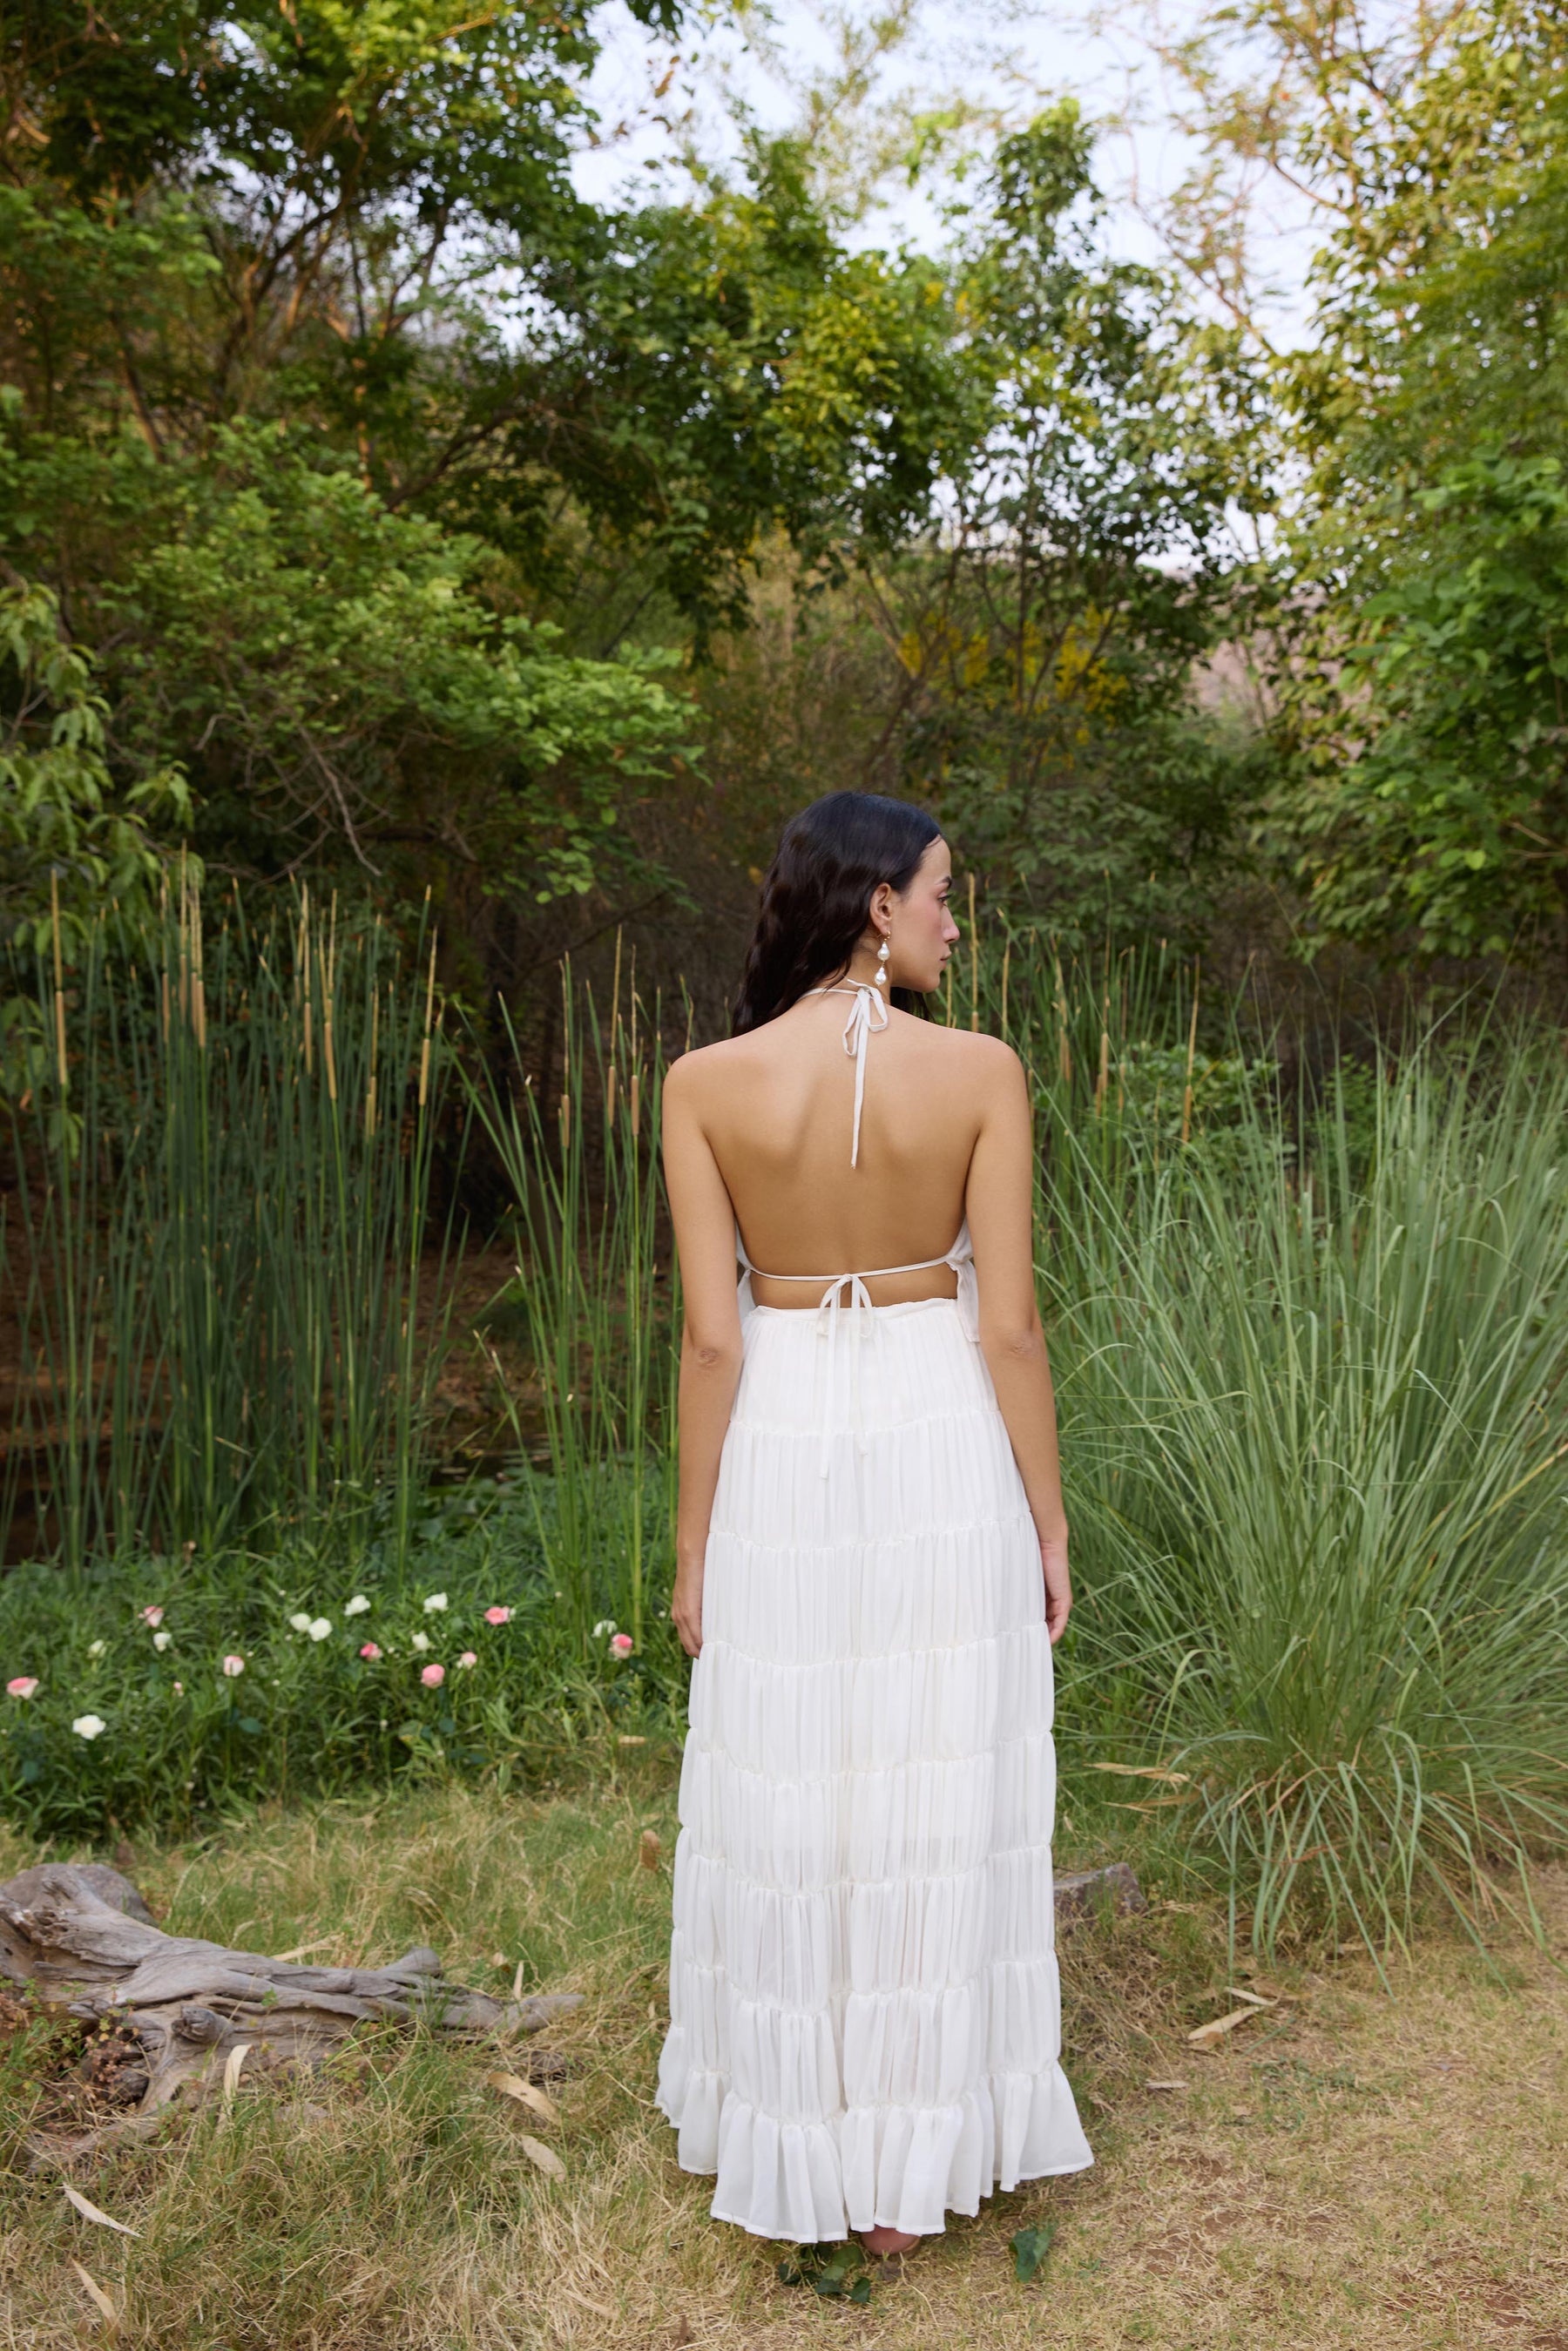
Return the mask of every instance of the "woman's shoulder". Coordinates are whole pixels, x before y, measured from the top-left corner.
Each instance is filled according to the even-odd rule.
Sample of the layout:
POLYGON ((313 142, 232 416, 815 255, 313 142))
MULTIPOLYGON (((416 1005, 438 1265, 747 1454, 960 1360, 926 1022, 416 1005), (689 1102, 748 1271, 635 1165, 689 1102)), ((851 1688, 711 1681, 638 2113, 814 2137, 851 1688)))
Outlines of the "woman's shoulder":
POLYGON ((988 1031, 970 1029, 894 1011, 894 1017, 904 1024, 904 1034, 933 1056, 942 1058, 950 1069, 960 1070, 982 1082, 1002 1082, 1014 1071, 1021 1078, 1024 1068, 1016 1050, 1002 1039, 988 1031))
POLYGON ((709 1083, 721 1079, 727 1070, 733 1071, 738 1062, 754 1058, 751 1034, 720 1040, 706 1045, 689 1048, 668 1062, 663 1081, 666 1096, 699 1095, 709 1083))
MULTIPOLYGON (((981 1083, 1005 1082, 1010 1072, 1022 1076, 1022 1065, 1015 1050, 1001 1039, 987 1032, 952 1027, 889 1007, 890 1021, 911 1048, 942 1063, 948 1071, 961 1071, 981 1083)), ((779 1042, 765 1027, 702 1046, 692 1047, 668 1063, 664 1083, 667 1094, 699 1102, 713 1086, 721 1086, 760 1063, 765 1074, 771 1047, 779 1042)))

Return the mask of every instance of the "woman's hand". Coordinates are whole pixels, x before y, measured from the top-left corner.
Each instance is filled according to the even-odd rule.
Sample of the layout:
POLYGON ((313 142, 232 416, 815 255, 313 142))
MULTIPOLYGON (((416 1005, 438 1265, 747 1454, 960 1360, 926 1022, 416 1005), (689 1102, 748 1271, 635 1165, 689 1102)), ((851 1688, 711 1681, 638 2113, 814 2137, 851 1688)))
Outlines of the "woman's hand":
POLYGON ((1040 1552, 1045 1592, 1045 1619, 1051 1642, 1054 1646, 1060 1639, 1067 1623, 1071 1605, 1071 1590, 1068 1562, 1068 1539, 1064 1532, 1059 1536, 1040 1539, 1040 1552))
POLYGON ((702 1604, 704 1568, 701 1559, 690 1559, 678 1562, 674 1587, 671 1614, 685 1651, 692 1658, 698 1656, 702 1646, 702 1604))

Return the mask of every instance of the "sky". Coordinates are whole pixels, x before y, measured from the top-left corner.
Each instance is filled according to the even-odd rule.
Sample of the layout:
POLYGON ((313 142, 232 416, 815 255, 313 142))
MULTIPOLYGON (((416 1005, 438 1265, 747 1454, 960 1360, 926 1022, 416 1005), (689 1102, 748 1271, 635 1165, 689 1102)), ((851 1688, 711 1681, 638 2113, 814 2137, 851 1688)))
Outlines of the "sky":
MULTIPOLYGON (((1021 123, 1054 98, 1070 93, 1103 129, 1096 170, 1110 204, 1108 235, 1117 256, 1158 263, 1168 256, 1158 223, 1164 204, 1201 154, 1179 121, 1180 93, 1155 57, 1154 8, 1162 9, 1161 35, 1177 39, 1197 23, 1198 0, 1116 0, 1093 15, 1057 0, 882 0, 882 12, 908 11, 903 37, 872 75, 872 105, 902 98, 918 110, 968 107, 980 141, 995 128, 1021 123)), ((713 165, 735 159, 743 115, 770 132, 800 127, 813 88, 832 76, 841 37, 862 38, 876 6, 854 0, 768 0, 767 11, 685 34, 673 71, 670 43, 645 36, 621 0, 605 0, 596 20, 604 48, 590 90, 601 120, 601 143, 579 155, 575 172, 581 193, 598 201, 685 184, 678 158, 686 147, 713 165)), ((1280 293, 1270 308, 1270 340, 1295 343, 1308 331, 1303 281, 1314 238, 1299 209, 1276 190, 1260 207, 1261 254, 1280 293)), ((893 175, 883 183, 883 199, 854 232, 863 241, 936 248, 946 232, 940 205, 893 175)))

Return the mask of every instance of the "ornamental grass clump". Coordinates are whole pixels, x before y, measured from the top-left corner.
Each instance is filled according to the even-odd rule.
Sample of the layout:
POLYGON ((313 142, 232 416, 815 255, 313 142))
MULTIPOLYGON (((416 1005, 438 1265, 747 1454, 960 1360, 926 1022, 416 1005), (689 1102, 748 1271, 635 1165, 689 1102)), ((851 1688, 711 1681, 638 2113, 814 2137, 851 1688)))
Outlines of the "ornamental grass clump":
POLYGON ((1075 1668, 1094 1670, 1121 1733, 1113 1760, 1152 1774, 1131 1802, 1186 1823, 1192 1844, 1223 1862, 1236 1918, 1265 1949, 1303 1908, 1380 1951, 1404 1939, 1424 1902, 1454 1906, 1474 1927, 1501 1900, 1528 1908, 1531 1856, 1568 1845, 1568 1081, 1560 1053, 1492 1034, 1458 1051, 1431 1040, 1378 1068, 1371 1152, 1353 1146, 1333 1090, 1306 1158, 1283 1104, 1255 1097, 1246 1113, 1246 1146, 1215 1165, 1197 1148, 1135 1165, 1113 1187, 1071 1135, 1060 1138, 1048 1267, 1082 1584, 1075 1668))

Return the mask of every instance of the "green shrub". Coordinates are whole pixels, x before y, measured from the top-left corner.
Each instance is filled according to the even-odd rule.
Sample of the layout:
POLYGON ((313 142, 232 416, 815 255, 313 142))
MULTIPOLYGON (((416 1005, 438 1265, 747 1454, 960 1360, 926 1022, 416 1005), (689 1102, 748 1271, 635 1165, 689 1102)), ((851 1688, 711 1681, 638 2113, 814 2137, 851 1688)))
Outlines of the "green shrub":
POLYGON ((548 1479, 538 1504, 486 1482, 428 1507, 400 1572, 391 1542, 367 1545, 349 1569, 299 1543, 278 1555, 136 1556, 82 1573, 41 1563, 12 1571, 0 1584, 0 1663, 11 1688, 0 1700, 0 1810, 36 1836, 86 1839, 140 1827, 174 1830, 227 1806, 426 1773, 498 1773, 502 1781, 559 1770, 574 1757, 667 1731, 677 1718, 684 1676, 669 1626, 656 1626, 652 1651, 617 1655, 612 1622, 599 1619, 586 1661, 579 1656, 573 1615, 544 1571, 538 1529, 552 1508, 548 1479))

